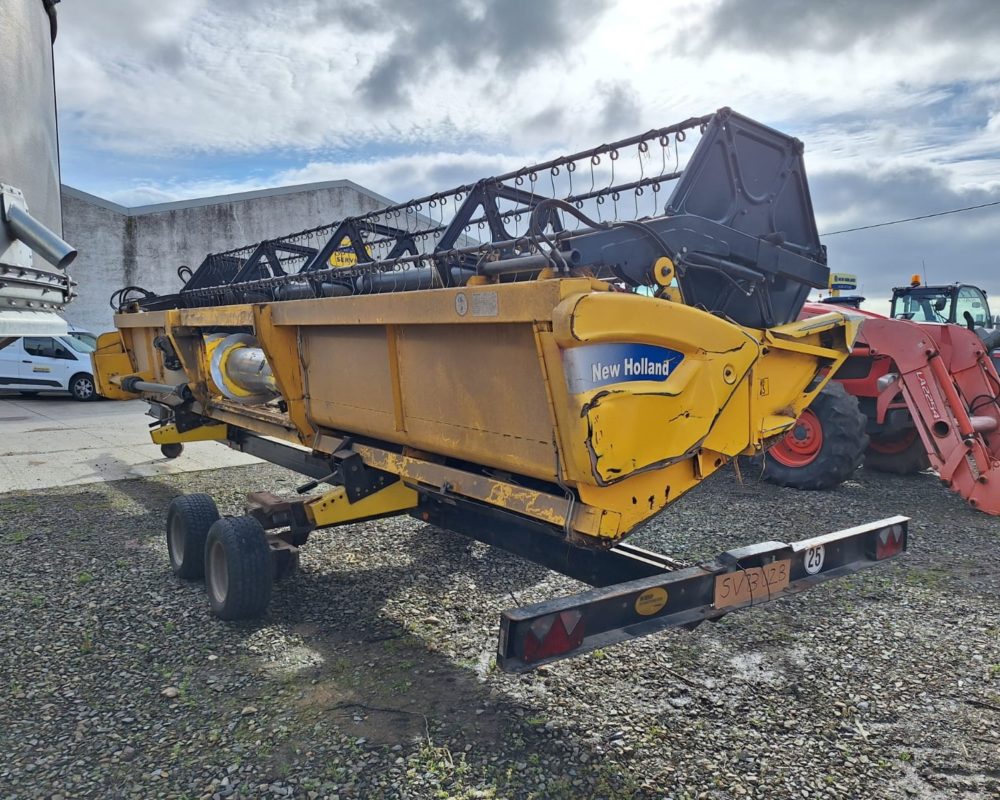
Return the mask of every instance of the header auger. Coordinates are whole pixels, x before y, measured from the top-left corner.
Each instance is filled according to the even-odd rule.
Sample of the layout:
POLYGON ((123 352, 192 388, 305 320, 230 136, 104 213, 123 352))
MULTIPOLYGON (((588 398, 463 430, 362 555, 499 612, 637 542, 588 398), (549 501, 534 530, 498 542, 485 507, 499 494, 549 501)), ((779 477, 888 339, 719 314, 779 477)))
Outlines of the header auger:
POLYGON ((315 530, 377 516, 406 513, 523 555, 603 589, 504 615, 498 661, 513 670, 671 625, 688 625, 795 591, 895 555, 906 546, 906 520, 899 517, 791 545, 774 542, 730 552, 694 569, 621 542, 631 532, 737 455, 757 453, 788 431, 852 348, 857 324, 839 311, 797 321, 808 291, 828 284, 825 251, 818 241, 799 142, 726 109, 713 114, 311 230, 208 257, 175 295, 158 296, 130 288, 118 294, 117 332, 102 337, 94 361, 103 394, 146 397, 158 421, 152 438, 165 446, 213 438, 310 476, 303 493, 328 483, 327 492, 294 499, 252 494, 247 517, 214 522, 204 499, 183 502, 172 512, 168 540, 175 572, 188 578, 205 573, 214 611, 227 619, 264 612, 274 571, 269 557, 288 560, 315 530), (225 572, 238 553, 259 566, 246 596, 225 572), (682 169, 680 145, 696 132, 702 136, 682 169), (638 156, 631 172, 622 161, 629 150, 638 156))

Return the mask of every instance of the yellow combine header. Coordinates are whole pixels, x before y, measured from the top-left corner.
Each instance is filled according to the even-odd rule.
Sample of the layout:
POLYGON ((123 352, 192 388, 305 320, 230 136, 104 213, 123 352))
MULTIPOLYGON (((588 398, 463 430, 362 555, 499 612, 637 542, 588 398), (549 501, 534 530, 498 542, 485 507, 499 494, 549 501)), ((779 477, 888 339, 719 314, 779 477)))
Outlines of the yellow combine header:
POLYGON ((362 519, 405 512, 516 552, 607 590, 504 615, 499 660, 506 669, 519 669, 667 625, 688 624, 790 592, 896 554, 905 547, 906 523, 901 517, 791 546, 777 543, 732 552, 692 573, 670 560, 621 543, 628 534, 739 454, 756 454, 786 433, 852 349, 857 326, 840 312, 796 321, 810 288, 826 287, 829 274, 816 234, 799 142, 725 109, 715 114, 300 234, 209 257, 176 296, 119 294, 118 331, 102 336, 94 360, 100 391, 107 396, 147 398, 159 423, 152 436, 172 456, 184 441, 216 439, 310 476, 303 495, 326 483, 328 491, 291 499, 253 493, 246 517, 220 520, 210 497, 176 499, 168 514, 168 544, 174 569, 181 577, 206 577, 213 610, 224 619, 258 615, 266 609, 274 573, 284 571, 312 531, 362 519), (635 148, 641 177, 590 191, 547 196, 539 191, 539 173, 552 183, 586 163, 595 182, 598 167, 635 148), (667 182, 677 181, 660 216, 602 222, 591 217, 610 197, 656 195, 667 182), (677 149, 691 130, 703 134, 684 170, 646 175, 650 145, 677 149), (330 268, 330 256, 348 252, 357 263, 330 268))

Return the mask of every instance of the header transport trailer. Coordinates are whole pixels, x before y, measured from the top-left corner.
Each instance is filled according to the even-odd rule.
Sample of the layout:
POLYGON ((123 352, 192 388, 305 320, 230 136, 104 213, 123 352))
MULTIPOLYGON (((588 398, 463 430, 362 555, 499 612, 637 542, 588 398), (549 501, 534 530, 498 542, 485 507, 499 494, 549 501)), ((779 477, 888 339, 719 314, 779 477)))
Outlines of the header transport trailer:
POLYGON ((117 292, 116 331, 101 336, 93 362, 102 395, 146 398, 155 421, 151 436, 173 457, 187 440, 217 440, 310 477, 297 498, 251 493, 245 516, 220 518, 210 496, 177 497, 167 512, 167 542, 173 571, 182 578, 205 578, 212 612, 225 619, 257 617, 266 610, 275 577, 285 575, 314 531, 376 517, 406 514, 515 553, 596 587, 590 591, 502 613, 498 666, 515 671, 672 626, 692 627, 738 609, 789 595, 900 554, 907 545, 907 519, 900 516, 791 543, 773 541, 726 551, 711 562, 690 565, 629 545, 626 537, 737 455, 757 453, 784 435, 852 349, 858 323, 837 309, 801 322, 796 319, 810 289, 827 286, 826 256, 816 232, 800 142, 724 108, 716 113, 290 236, 207 257, 197 270, 178 270, 186 282, 177 294, 161 297, 132 286, 117 292), (681 169, 681 144, 692 134, 702 135, 681 169), (640 218, 639 207, 651 202, 654 215, 640 218), (637 159, 629 174, 623 155, 637 159))

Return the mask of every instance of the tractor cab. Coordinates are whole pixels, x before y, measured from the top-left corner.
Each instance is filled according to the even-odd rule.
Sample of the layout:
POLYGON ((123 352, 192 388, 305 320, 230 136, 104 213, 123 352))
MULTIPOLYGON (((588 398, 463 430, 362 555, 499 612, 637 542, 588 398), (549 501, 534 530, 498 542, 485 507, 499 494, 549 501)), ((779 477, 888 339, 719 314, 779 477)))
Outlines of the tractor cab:
POLYGON ((909 287, 894 287, 890 317, 921 323, 955 324, 972 329, 980 328, 992 330, 995 326, 995 320, 991 314, 985 292, 978 287, 959 283, 934 286, 920 284, 919 276, 915 276, 909 287))
POLYGON ((995 368, 1000 374, 1000 317, 994 318, 990 310, 985 292, 978 287, 959 283, 937 286, 921 285, 918 275, 913 275, 910 287, 894 287, 890 317, 921 323, 957 324, 975 331, 985 343, 995 368))

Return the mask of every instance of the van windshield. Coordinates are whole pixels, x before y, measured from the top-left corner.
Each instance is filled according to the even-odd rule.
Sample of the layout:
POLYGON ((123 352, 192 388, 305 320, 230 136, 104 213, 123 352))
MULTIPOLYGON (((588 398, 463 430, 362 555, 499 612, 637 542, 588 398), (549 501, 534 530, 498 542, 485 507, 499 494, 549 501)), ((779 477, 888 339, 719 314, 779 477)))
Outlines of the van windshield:
POLYGON ((96 337, 90 334, 78 332, 68 334, 63 340, 67 345, 77 352, 82 353, 92 353, 96 348, 96 337))

